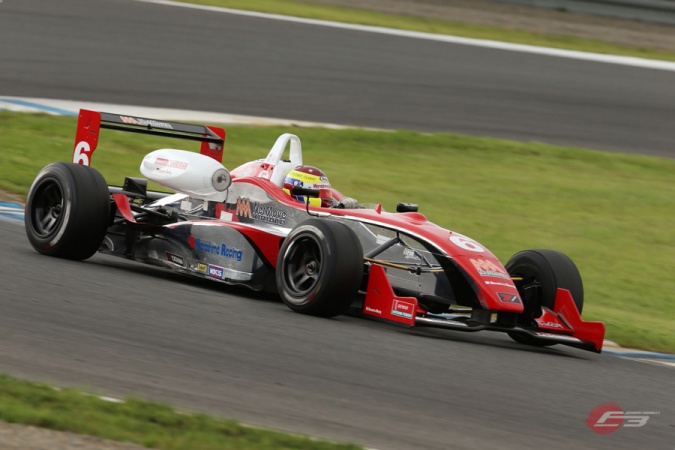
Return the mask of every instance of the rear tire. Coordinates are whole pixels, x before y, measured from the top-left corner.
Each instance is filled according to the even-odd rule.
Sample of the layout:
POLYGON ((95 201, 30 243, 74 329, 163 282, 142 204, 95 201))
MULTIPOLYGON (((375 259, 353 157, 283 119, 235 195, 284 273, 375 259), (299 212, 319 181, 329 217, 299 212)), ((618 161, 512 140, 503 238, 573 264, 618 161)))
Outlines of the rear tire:
POLYGON ((83 260, 92 256, 98 249, 106 235, 110 214, 110 197, 107 183, 100 173, 91 167, 71 163, 57 162, 49 165, 42 169, 33 182, 27 198, 25 218, 25 227, 27 236, 32 246, 41 254, 75 260, 83 260))
POLYGON ((353 231, 342 223, 320 219, 310 219, 295 227, 285 240, 281 248, 277 263, 276 277, 279 294, 286 305, 292 310, 299 313, 324 317, 333 317, 345 312, 357 295, 363 275, 363 252, 360 242, 353 231))
MULTIPOLYGON (((571 259, 562 253, 556 251, 543 249, 522 251, 513 256, 505 266, 511 277, 523 279, 515 282, 524 305, 524 313, 518 317, 517 324, 525 328, 534 327, 535 323, 534 319, 542 316, 542 306, 554 310, 557 288, 569 289, 579 313, 583 310, 584 295, 582 279, 576 266, 571 259)), ((512 332, 508 335, 517 342, 529 345, 543 346, 554 345, 554 343, 517 332, 512 332)))

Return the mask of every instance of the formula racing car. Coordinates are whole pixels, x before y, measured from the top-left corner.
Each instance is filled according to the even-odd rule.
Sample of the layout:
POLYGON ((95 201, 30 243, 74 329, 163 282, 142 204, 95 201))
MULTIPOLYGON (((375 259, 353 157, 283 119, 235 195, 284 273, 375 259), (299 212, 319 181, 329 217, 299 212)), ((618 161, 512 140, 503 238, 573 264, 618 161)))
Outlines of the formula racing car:
MULTIPOLYGON (((582 281, 575 264, 561 252, 540 249, 520 251, 503 265, 485 246, 466 236, 430 223, 414 204, 399 203, 396 212, 385 212, 381 207, 329 208, 313 205, 311 200, 322 196, 320 190, 298 184, 284 191, 285 174, 303 164, 301 141, 295 134, 281 134, 264 159, 254 160, 230 171, 222 165, 225 131, 221 128, 80 110, 72 162, 49 163, 36 177, 27 196, 25 227, 30 243, 40 254, 83 261, 98 252, 171 269, 176 272, 232 285, 245 285, 255 290, 277 292, 285 304, 297 313, 328 317, 354 311, 364 316, 409 327, 434 327, 462 331, 492 330, 505 332, 518 343, 540 346, 562 344, 600 353, 605 331, 604 324, 581 320, 584 297, 582 281), (146 154, 139 169, 145 178, 127 177, 122 186, 110 186, 99 172, 90 166, 102 128, 200 141, 200 153, 167 148, 146 154), (172 193, 148 190, 148 179, 170 189, 172 193)), ((332 187, 330 194, 337 201, 345 196, 332 187)))

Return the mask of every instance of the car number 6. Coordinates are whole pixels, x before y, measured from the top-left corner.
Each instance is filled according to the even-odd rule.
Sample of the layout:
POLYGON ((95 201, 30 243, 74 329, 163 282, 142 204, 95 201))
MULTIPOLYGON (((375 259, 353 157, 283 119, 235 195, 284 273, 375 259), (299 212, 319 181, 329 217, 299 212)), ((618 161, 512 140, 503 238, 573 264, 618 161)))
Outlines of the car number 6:
POLYGON ((458 235, 453 235, 448 239, 454 244, 461 248, 469 251, 481 253, 485 251, 483 247, 478 244, 474 241, 464 236, 458 235))
POLYGON ((88 154, 90 151, 90 145, 85 141, 80 141, 76 146, 74 152, 73 159, 73 163, 80 164, 87 166, 89 166, 89 159, 88 154))

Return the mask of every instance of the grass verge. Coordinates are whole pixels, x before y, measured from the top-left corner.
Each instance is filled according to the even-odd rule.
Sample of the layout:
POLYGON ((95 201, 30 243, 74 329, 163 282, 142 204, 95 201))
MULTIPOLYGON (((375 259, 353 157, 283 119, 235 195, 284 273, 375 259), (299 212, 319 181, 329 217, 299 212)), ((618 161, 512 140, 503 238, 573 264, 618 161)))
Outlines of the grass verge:
MULTIPOLYGON (((324 168, 335 187, 362 202, 382 203, 386 210, 394 210, 397 201, 420 203, 420 209, 430 220, 478 240, 505 262, 511 255, 525 248, 549 248, 565 252, 576 262, 584 279, 586 294, 584 318, 606 322, 608 338, 628 347, 675 353, 675 276, 675 160, 621 154, 449 134, 425 134, 410 132, 377 132, 353 129, 340 131, 318 128, 290 129, 286 128, 229 126, 223 164, 231 169, 247 161, 264 157, 277 137, 288 130, 301 136, 306 162, 324 168)), ((0 188, 25 195, 35 174, 49 162, 71 159, 76 118, 1 112, 0 117, 0 188)), ((121 185, 125 176, 139 176, 139 162, 148 151, 180 143, 162 138, 103 130, 99 147, 91 164, 102 172, 110 184, 121 185)))
POLYGON ((479 25, 418 17, 398 15, 359 9, 359 10, 336 6, 313 4, 288 0, 182 0, 182 2, 237 9, 294 16, 306 18, 358 24, 473 38, 588 52, 675 61, 675 53, 654 49, 621 45, 600 41, 561 35, 553 35, 500 27, 479 25))
POLYGON ((238 449, 275 450, 284 449, 323 450, 354 450, 362 448, 351 444, 329 443, 301 436, 285 434, 263 429, 243 426, 235 422, 213 418, 203 414, 189 414, 178 412, 166 405, 130 398, 121 403, 115 403, 73 390, 58 390, 46 385, 18 380, 0 373, 0 420, 11 423, 18 423, 94 436, 117 441, 133 443, 146 447, 168 450, 217 450, 238 449))

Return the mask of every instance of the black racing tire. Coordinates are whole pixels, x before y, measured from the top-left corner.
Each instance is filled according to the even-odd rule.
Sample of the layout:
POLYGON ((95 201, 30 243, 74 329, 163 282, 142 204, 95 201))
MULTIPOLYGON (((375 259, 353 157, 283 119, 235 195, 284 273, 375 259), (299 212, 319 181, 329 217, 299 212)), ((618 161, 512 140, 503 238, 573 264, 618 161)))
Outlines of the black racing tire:
POLYGON ((334 317, 345 312, 357 295, 363 275, 363 252, 360 242, 354 232, 342 223, 321 219, 309 219, 296 226, 282 244, 278 258, 276 272, 277 288, 284 303, 293 311, 304 314, 325 317, 334 317))
POLYGON ((105 180, 99 172, 90 167, 72 163, 56 162, 44 167, 36 177, 30 189, 27 199, 25 213, 25 226, 27 237, 32 245, 40 254, 74 260, 83 260, 89 258, 97 251, 104 239, 108 225, 111 210, 109 189, 105 180))
MULTIPOLYGON (((583 284, 579 271, 573 261, 564 254, 556 251, 543 249, 534 249, 521 251, 515 255, 506 263, 505 267, 512 278, 522 278, 522 281, 516 279, 515 283, 524 305, 524 312, 518 319, 518 324, 526 328, 534 325, 534 319, 542 315, 542 306, 554 310, 557 288, 569 289, 579 313, 583 310, 584 295, 583 284)), ((530 345, 543 346, 554 345, 549 341, 541 340, 526 334, 510 331, 509 336, 517 342, 530 345)))

